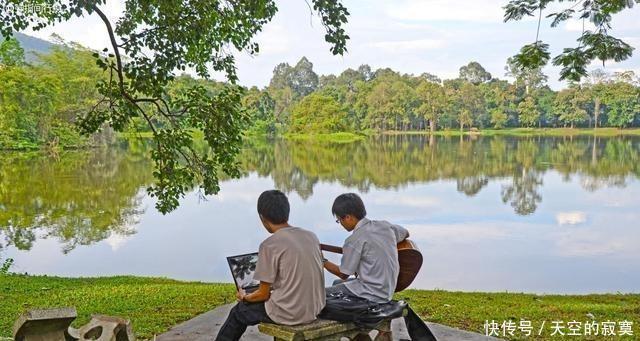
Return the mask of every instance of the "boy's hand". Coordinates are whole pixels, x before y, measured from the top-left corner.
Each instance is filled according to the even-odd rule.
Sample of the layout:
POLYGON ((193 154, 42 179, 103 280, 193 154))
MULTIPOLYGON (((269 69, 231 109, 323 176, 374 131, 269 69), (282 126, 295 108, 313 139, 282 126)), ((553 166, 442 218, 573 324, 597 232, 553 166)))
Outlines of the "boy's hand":
POLYGON ((242 300, 243 302, 245 295, 246 297, 246 292, 242 288, 237 291, 236 296, 237 300, 241 302, 242 300))

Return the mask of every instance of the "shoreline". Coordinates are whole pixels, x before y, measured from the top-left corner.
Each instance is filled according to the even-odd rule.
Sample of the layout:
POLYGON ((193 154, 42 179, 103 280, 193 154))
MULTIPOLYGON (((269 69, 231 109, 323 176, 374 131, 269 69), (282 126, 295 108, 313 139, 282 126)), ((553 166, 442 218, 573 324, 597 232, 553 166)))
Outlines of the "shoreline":
MULTIPOLYGON (((10 337, 12 324, 23 311, 30 309, 75 306, 78 311, 78 319, 74 322, 75 326, 86 323, 92 313, 121 316, 131 320, 137 335, 142 339, 149 338, 166 331, 173 326, 219 306, 235 302, 235 286, 229 283, 211 283, 175 280, 167 278, 126 276, 92 277, 69 278, 52 276, 9 274, 0 277, 0 326, 0 337, 10 337)), ((396 294, 395 298, 407 301, 423 319, 465 330, 483 333, 484 322, 493 320, 526 319, 536 324, 551 320, 578 321, 594 320, 601 321, 634 321, 634 332, 640 335, 640 293, 570 294, 545 294, 506 292, 472 292, 437 290, 409 289, 396 294)))
MULTIPOLYGON (((464 136, 500 136, 529 137, 533 136, 560 137, 586 136, 607 137, 640 136, 640 128, 632 128, 622 129, 606 127, 597 129, 589 128, 519 128, 468 130, 463 131, 457 130, 436 130, 433 135, 427 130, 413 131, 398 131, 394 130, 380 131, 343 132, 310 134, 306 133, 286 133, 270 136, 259 134, 246 134, 244 139, 282 138, 292 140, 306 140, 323 142, 348 143, 360 141, 372 136, 393 136, 414 135, 455 137, 464 136)), ((36 152, 49 150, 47 145, 31 145, 20 148, 0 146, 0 152, 36 152)), ((79 145, 67 146, 61 145, 56 147, 57 151, 68 150, 88 150, 109 147, 109 145, 79 145)), ((154 137, 151 132, 140 132, 138 133, 117 133, 117 138, 128 139, 145 139, 154 137)), ((197 133, 193 133, 196 137, 201 136, 197 133)))

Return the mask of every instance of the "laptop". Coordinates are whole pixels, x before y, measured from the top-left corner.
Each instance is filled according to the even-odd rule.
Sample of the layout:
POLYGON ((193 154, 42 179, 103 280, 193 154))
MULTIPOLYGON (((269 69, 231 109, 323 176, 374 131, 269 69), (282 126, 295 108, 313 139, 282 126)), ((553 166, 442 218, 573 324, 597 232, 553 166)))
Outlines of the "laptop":
POLYGON ((229 265, 233 279, 237 289, 242 289, 247 293, 255 292, 259 286, 259 281, 253 279, 258 259, 258 252, 255 253, 251 253, 227 257, 227 261, 229 265))

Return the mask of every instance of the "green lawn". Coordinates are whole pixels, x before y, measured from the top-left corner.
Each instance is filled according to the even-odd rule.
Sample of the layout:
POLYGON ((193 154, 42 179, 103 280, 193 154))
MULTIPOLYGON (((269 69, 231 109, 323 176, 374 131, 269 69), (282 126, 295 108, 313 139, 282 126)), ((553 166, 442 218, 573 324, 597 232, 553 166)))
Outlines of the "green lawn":
MULTIPOLYGON (((167 330, 172 326, 225 303, 234 302, 234 286, 230 284, 220 284, 176 281, 168 279, 135 277, 69 278, 15 275, 0 276, 0 337, 10 337, 13 323, 23 310, 38 308, 73 306, 77 308, 79 316, 73 325, 77 326, 87 322, 91 313, 98 313, 120 316, 130 319, 139 338, 148 339, 167 330)), ((519 294, 515 293, 483 293, 453 292, 434 290, 408 290, 397 295, 398 299, 407 300, 414 309, 427 320, 467 330, 482 332, 485 319, 498 321, 527 319, 531 321, 534 328, 546 320, 548 326, 553 319, 568 322, 574 320, 584 322, 592 319, 587 315, 592 313, 597 321, 634 321, 634 335, 640 335, 640 294, 626 295, 618 294, 575 296, 519 294)), ((548 336, 552 329, 545 328, 546 337, 537 339, 557 339, 548 336)), ((580 337, 567 337, 574 340, 580 337)))
POLYGON ((132 321, 136 335, 142 339, 148 339, 167 330, 172 326, 218 306, 235 301, 234 288, 233 284, 216 284, 192 282, 182 282, 168 279, 132 277, 74 278, 16 275, 4 276, 0 275, 0 337, 11 336, 13 323, 22 312, 29 309, 74 306, 79 314, 73 326, 79 326, 89 321, 91 313, 98 313, 125 317, 132 321))

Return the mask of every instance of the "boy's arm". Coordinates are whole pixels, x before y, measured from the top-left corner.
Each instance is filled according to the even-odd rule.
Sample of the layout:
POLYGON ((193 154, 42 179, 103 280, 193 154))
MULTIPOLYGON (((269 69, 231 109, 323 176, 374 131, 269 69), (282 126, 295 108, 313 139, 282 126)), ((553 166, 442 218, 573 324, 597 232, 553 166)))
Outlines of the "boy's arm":
POLYGON ((324 268, 329 272, 333 274, 343 280, 345 280, 350 276, 341 272, 338 265, 327 260, 323 262, 323 264, 324 268))
POLYGON ((270 297, 271 287, 271 283, 263 282, 261 281, 258 289, 250 294, 246 294, 241 288, 238 292, 237 295, 238 300, 243 301, 255 303, 253 302, 262 302, 267 301, 270 297))
POLYGON ((359 250, 360 244, 358 246, 346 243, 343 248, 343 254, 340 265, 335 264, 329 261, 323 262, 324 268, 331 273, 335 275, 345 281, 350 275, 354 275, 358 268, 360 261, 361 255, 361 251, 359 250))

